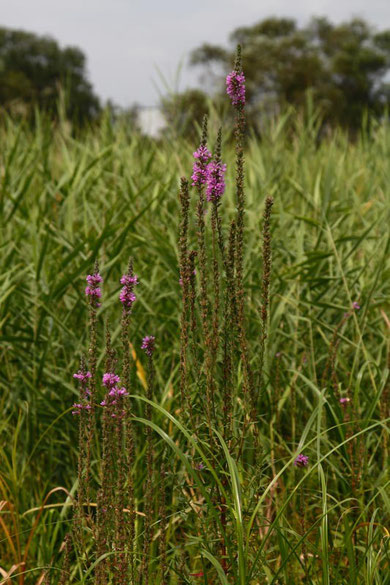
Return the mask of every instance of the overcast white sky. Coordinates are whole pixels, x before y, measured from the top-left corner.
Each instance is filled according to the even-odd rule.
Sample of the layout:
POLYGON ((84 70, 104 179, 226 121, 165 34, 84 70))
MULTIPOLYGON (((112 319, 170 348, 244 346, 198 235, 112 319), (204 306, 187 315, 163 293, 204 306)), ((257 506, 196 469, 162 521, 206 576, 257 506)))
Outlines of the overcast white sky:
POLYGON ((124 107, 136 102, 146 106, 158 103, 158 92, 155 85, 163 89, 158 69, 172 86, 180 61, 184 66, 180 79, 179 90, 196 78, 197 72, 189 73, 185 65, 189 52, 204 41, 222 44, 226 43, 228 35, 236 26, 249 25, 271 15, 292 16, 304 24, 312 15, 325 16, 336 22, 360 15, 379 28, 390 28, 390 0, 142 0, 0 0, 0 26, 23 29, 38 33, 51 35, 63 45, 77 45, 87 54, 89 75, 97 93, 104 99, 110 98, 124 107))

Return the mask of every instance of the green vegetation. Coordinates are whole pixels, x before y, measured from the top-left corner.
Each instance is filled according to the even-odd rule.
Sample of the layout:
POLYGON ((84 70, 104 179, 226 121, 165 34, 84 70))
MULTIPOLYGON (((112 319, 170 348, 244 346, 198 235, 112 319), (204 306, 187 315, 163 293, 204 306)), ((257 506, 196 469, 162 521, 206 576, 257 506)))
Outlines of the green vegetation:
MULTIPOLYGON (((362 115, 366 112, 379 117, 388 109, 390 98, 390 89, 387 76, 390 66, 390 30, 377 31, 367 22, 361 19, 355 19, 339 24, 333 24, 327 18, 312 18, 306 26, 300 26, 291 18, 269 18, 246 27, 240 27, 232 31, 229 38, 230 48, 206 43, 192 52, 191 64, 202 67, 209 88, 210 78, 214 81, 214 96, 224 103, 224 71, 232 61, 237 42, 243 46, 243 56, 246 67, 248 112, 253 126, 262 131, 261 120, 268 114, 283 111, 287 104, 294 105, 297 109, 304 108, 309 91, 316 108, 321 110, 324 122, 328 125, 345 127, 354 132, 360 128, 362 115)), ((187 109, 191 93, 183 93, 182 104, 187 109)), ((180 107, 180 96, 174 96, 173 103, 180 107)), ((200 103, 200 96, 196 95, 192 107, 200 103)))
MULTIPOLYGON (((137 437, 132 471, 137 511, 145 510, 146 463, 143 430, 146 358, 140 348, 144 335, 156 335, 153 436, 156 461, 165 465, 166 475, 154 471, 149 509, 153 510, 150 583, 190 583, 386 585, 390 583, 389 411, 388 338, 390 324, 389 185, 390 129, 387 122, 363 124, 353 144, 340 129, 318 140, 320 120, 311 110, 299 116, 292 110, 265 122, 261 141, 250 134, 245 148, 246 174, 245 252, 244 261, 245 319, 251 363, 255 368, 262 350, 262 218, 266 196, 275 198, 271 220, 273 267, 271 281, 269 333, 265 349, 263 387, 258 406, 258 453, 249 445, 242 458, 216 434, 208 444, 206 429, 198 443, 187 429, 188 415, 181 406, 179 382, 181 288, 179 282, 179 176, 190 176, 195 145, 177 137, 160 142, 129 133, 125 125, 112 125, 108 118, 75 140, 66 122, 52 123, 37 114, 33 130, 6 117, 1 126, 0 382, 2 411, 0 453, 0 565, 6 584, 63 583, 64 540, 69 531, 77 480, 77 420, 71 415, 72 403, 78 401, 78 389, 72 377, 88 347, 85 277, 98 257, 104 281, 104 299, 98 323, 109 317, 114 347, 121 348, 119 282, 131 255, 140 282, 131 320, 130 339, 139 362, 133 364, 138 373, 131 390, 137 437), (161 578, 160 512, 162 484, 164 480, 167 557, 166 579, 161 578), (224 551, 216 524, 221 516, 229 538, 224 551), (310 458, 306 469, 293 467, 295 456, 302 452, 310 458)), ((236 215, 233 137, 225 132, 221 157, 227 164, 226 189, 220 210, 224 227, 236 215)), ((72 583, 90 583, 96 557, 89 539, 83 554, 71 559, 72 583)), ((235 432, 239 438, 243 417, 242 364, 239 359, 236 367, 235 432)), ((101 447, 97 439, 92 450, 92 477, 98 483, 101 447)), ((215 145, 219 123, 211 115, 209 145, 215 145)), ((203 397, 194 383, 189 388, 199 413, 203 397)), ((98 357, 99 372, 104 370, 104 340, 98 357)), ((190 240, 196 242, 196 226, 191 219, 190 240)), ((138 536, 142 542, 142 516, 138 515, 138 536)), ((191 218, 196 194, 191 190, 191 218)))
POLYGON ((96 118, 100 110, 99 100, 93 91, 92 87, 87 78, 86 67, 86 57, 78 47, 69 47, 61 48, 55 40, 46 36, 39 36, 34 33, 0 27, 0 105, 15 115, 19 115, 28 119, 33 117, 35 107, 50 113, 54 117, 57 113, 57 102, 62 90, 62 99, 65 95, 65 115, 75 123, 83 124, 96 118))

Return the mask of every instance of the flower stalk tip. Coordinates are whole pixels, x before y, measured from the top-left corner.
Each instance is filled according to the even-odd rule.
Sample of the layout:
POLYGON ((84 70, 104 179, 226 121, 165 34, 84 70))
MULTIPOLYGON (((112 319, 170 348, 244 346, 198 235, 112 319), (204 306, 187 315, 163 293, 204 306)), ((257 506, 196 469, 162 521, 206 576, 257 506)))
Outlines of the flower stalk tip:
POLYGON ((301 454, 299 454, 294 461, 294 465, 297 467, 302 468, 307 467, 309 459, 309 457, 305 455, 301 454))
POLYGON ((141 350, 142 348, 149 357, 151 357, 152 356, 155 349, 155 337, 153 336, 145 336, 143 339, 141 346, 141 350))

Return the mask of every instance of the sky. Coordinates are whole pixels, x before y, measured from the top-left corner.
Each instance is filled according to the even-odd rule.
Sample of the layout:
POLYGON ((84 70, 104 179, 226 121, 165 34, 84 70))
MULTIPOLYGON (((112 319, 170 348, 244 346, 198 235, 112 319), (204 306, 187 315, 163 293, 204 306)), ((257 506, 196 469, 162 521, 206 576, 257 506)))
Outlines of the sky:
POLYGON ((205 42, 223 45, 227 43, 229 33, 238 26, 250 25, 269 16, 291 16, 303 25, 313 16, 326 16, 335 23, 356 16, 363 17, 379 29, 390 28, 390 0, 0 0, 0 26, 22 29, 52 36, 63 46, 76 45, 87 55, 88 74, 96 92, 104 101, 110 99, 117 104, 124 107, 137 103, 143 106, 153 106, 158 103, 160 94, 166 92, 166 86, 177 91, 196 84, 200 72, 187 67, 189 52, 205 42))

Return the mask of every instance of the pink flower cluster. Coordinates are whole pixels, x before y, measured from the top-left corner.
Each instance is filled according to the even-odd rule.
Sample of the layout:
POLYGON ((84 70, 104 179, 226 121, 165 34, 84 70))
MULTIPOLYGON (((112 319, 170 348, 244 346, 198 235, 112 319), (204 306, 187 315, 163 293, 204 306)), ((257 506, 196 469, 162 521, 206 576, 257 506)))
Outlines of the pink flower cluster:
POLYGON ((107 388, 111 388, 117 384, 118 383, 120 383, 120 377, 114 373, 105 373, 103 376, 102 381, 103 385, 107 387, 107 388))
POLYGON ((94 298, 101 298, 102 293, 101 292, 100 284, 103 283, 103 279, 99 273, 94 273, 96 274, 86 276, 86 278, 88 285, 85 290, 85 295, 94 298))
POLYGON ((143 339, 141 347, 149 357, 151 357, 155 349, 155 337, 153 336, 145 336, 143 339))
POLYGON ((78 379, 81 383, 85 383, 92 375, 91 372, 88 371, 84 372, 80 370, 77 373, 73 374, 73 378, 78 379))
POLYGON ((193 165, 193 173, 191 177, 193 186, 200 186, 206 183, 207 179, 207 165, 212 156, 211 153, 205 145, 201 145, 193 154, 195 161, 193 165))
MULTIPOLYGON (((100 404, 102 407, 108 406, 115 405, 118 398, 124 397, 129 395, 125 387, 119 387, 118 384, 120 384, 120 378, 116 373, 108 372, 103 375, 102 382, 105 387, 109 390, 105 398, 100 404)), ((115 419, 115 414, 110 415, 115 419)))
POLYGON ((219 161, 213 161, 208 164, 207 169, 207 176, 206 197, 209 202, 218 202, 223 194, 225 190, 225 184, 224 177, 226 170, 226 165, 219 161))
POLYGON ((138 279, 136 275, 123 275, 120 280, 120 281, 123 286, 120 293, 119 298, 125 310, 130 313, 133 305, 136 299, 136 296, 133 291, 134 287, 139 284, 138 279))
POLYGON ((226 89, 227 93, 231 99, 233 105, 236 106, 241 105, 245 105, 245 78, 244 74, 237 71, 232 71, 226 78, 226 89))
POLYGON ((73 378, 77 379, 80 382, 81 388, 80 394, 82 399, 84 398, 85 402, 83 403, 75 403, 72 405, 74 410, 72 412, 73 415, 77 415, 81 413, 82 410, 91 410, 91 405, 87 402, 90 395, 90 389, 86 386, 87 382, 92 376, 91 372, 87 371, 79 370, 77 373, 73 374, 73 378))
POLYGON ((308 465, 309 457, 305 455, 301 454, 299 454, 294 461, 294 465, 297 467, 301 467, 299 468, 305 467, 308 465))
POLYGON ((224 164, 220 161, 210 161, 212 155, 206 146, 202 145, 193 153, 195 160, 193 167, 192 181, 192 185, 200 187, 205 184, 206 186, 206 197, 209 202, 218 202, 225 190, 225 184, 224 177, 226 170, 226 164, 224 164))
POLYGON ((111 397, 115 397, 117 398, 123 396, 127 396, 129 395, 125 387, 117 388, 119 387, 113 387, 109 392, 109 396, 111 397))

